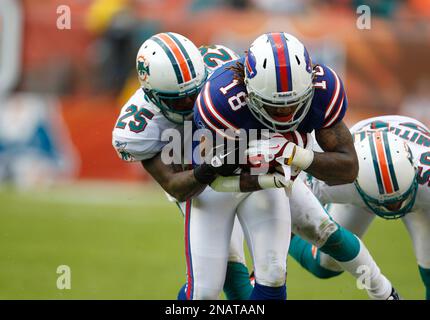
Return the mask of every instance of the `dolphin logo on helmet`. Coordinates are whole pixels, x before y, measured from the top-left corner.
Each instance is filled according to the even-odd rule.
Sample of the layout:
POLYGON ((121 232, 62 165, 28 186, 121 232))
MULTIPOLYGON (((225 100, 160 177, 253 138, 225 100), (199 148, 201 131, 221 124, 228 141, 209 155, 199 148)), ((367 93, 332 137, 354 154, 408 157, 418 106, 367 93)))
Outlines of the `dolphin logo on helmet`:
POLYGON ((137 70, 139 78, 142 81, 146 81, 148 76, 150 75, 149 63, 148 62, 143 55, 139 55, 137 59, 137 70))

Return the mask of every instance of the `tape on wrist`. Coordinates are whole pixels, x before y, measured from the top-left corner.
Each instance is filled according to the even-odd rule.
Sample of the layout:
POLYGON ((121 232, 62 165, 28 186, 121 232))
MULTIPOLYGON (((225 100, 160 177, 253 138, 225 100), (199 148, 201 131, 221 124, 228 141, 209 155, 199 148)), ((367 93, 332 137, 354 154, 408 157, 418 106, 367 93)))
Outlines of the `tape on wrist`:
POLYGON ((296 147, 296 148, 294 156, 292 160, 291 165, 294 165, 303 170, 305 170, 312 164, 314 157, 314 152, 311 150, 305 149, 301 147, 297 146, 296 147))
POLYGON ((230 176, 226 177, 220 176, 218 177, 210 184, 211 188, 218 192, 240 192, 240 176, 238 175, 236 176, 230 176))
POLYGON ((279 188, 283 186, 276 183, 276 179, 274 175, 270 174, 271 175, 259 175, 258 178, 258 182, 259 186, 263 189, 275 188, 279 188))

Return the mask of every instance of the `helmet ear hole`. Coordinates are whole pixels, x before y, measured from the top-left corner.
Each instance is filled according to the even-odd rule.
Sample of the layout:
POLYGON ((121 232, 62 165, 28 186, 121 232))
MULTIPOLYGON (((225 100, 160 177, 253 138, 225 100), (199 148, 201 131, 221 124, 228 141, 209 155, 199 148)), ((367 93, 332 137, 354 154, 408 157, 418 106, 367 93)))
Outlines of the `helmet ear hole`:
POLYGON ((263 68, 266 69, 267 62, 267 58, 266 58, 263 63, 263 68))
POLYGON ((298 64, 299 65, 300 65, 300 61, 297 55, 295 57, 298 64))

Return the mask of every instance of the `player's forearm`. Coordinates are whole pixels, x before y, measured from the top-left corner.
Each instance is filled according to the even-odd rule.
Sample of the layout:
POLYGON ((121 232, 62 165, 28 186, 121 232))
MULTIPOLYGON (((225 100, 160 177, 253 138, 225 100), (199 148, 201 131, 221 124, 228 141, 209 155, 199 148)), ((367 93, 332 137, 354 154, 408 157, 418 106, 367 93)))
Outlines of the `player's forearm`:
POLYGON ((154 157, 154 158, 142 161, 142 165, 148 172, 160 185, 165 191, 180 202, 184 201, 194 196, 202 191, 207 185, 199 182, 196 178, 193 170, 187 170, 183 171, 182 166, 170 164, 164 164, 161 160, 160 154, 154 157))
POLYGON ((237 175, 225 177, 221 176, 214 180, 210 185, 215 191, 222 192, 252 192, 266 189, 275 188, 281 188, 286 187, 287 183, 279 173, 272 174, 252 175, 246 172, 242 172, 241 175, 237 175))
POLYGON ((171 178, 162 186, 165 191, 175 198, 180 202, 185 201, 200 193, 208 185, 199 183, 194 176, 193 170, 186 170, 188 171, 178 172, 171 176, 171 178))
POLYGON ((262 188, 259 183, 258 176, 256 175, 251 175, 250 173, 246 172, 242 172, 240 176, 239 187, 240 185, 240 191, 243 192, 250 192, 262 190, 262 188))
POLYGON ((325 182, 329 185, 345 184, 354 182, 358 174, 358 163, 357 159, 353 154, 334 152, 326 152, 322 153, 314 152, 314 158, 311 164, 305 171, 316 178, 325 182))
POLYGON ((251 175, 243 171, 240 175, 236 175, 225 177, 220 176, 210 185, 215 191, 222 192, 249 192, 258 191, 263 189, 259 183, 259 177, 255 175, 251 175))
POLYGON ((350 132, 344 123, 342 121, 329 128, 317 130, 315 133, 316 138, 320 146, 325 151, 322 153, 315 152, 313 161, 306 171, 318 179, 325 181, 329 185, 345 184, 354 182, 358 174, 358 160, 350 132))

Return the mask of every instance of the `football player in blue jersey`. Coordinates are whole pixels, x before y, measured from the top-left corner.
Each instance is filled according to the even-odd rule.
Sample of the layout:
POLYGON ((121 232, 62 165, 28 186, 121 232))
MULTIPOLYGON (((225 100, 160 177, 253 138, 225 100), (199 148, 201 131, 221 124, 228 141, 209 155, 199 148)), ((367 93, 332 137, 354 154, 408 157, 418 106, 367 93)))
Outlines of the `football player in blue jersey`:
MULTIPOLYGON (((194 120, 197 127, 209 129, 216 135, 229 139, 235 139, 228 133, 244 131, 249 132, 253 129, 267 129, 274 133, 268 140, 255 140, 250 142, 250 148, 245 152, 250 159, 271 159, 270 165, 280 163, 295 176, 302 170, 331 185, 351 183, 356 179, 358 171, 358 162, 350 132, 342 120, 347 108, 347 98, 342 82, 337 74, 330 68, 322 64, 313 63, 304 45, 292 35, 281 32, 263 34, 252 43, 244 58, 229 63, 218 69, 204 85, 197 99, 194 109, 194 120), (315 138, 325 152, 314 152, 301 143, 299 137, 315 131, 315 138), (298 138, 294 143, 291 137, 293 132, 298 138)), ((294 183, 289 196, 293 232, 311 243, 331 257, 345 270, 357 278, 360 276, 359 267, 366 264, 370 271, 370 285, 367 289, 369 296, 374 299, 398 299, 398 295, 391 284, 381 272, 368 251, 359 238, 333 221, 309 189, 298 178, 294 183)), ((261 182, 261 176, 242 173, 233 177, 219 177, 211 184, 216 190, 229 192, 234 191, 245 192, 261 190, 268 187, 261 182)), ((255 286, 251 298, 261 299, 270 296, 280 296, 285 287, 265 285, 256 267, 255 274, 255 286)))

